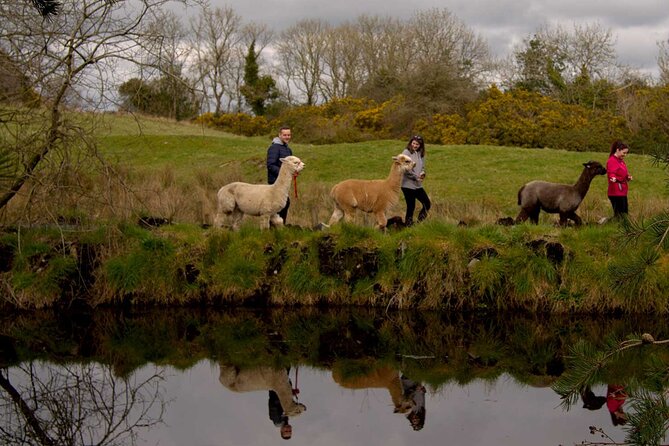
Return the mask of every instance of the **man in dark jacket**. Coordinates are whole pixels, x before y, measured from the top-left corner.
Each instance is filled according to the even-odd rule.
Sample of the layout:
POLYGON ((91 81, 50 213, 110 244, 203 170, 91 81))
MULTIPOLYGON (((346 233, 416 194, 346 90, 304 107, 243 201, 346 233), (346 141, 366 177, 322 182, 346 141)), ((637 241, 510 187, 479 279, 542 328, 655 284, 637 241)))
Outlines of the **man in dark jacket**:
MULTIPOLYGON (((272 184, 277 180, 281 164, 280 158, 292 155, 292 151, 288 145, 291 139, 292 135, 290 127, 285 126, 280 128, 278 136, 273 139, 272 144, 268 147, 267 156, 268 184, 272 184)), ((285 225, 287 217, 288 211, 290 205, 290 201, 288 198, 286 205, 278 214, 283 220, 285 225)))

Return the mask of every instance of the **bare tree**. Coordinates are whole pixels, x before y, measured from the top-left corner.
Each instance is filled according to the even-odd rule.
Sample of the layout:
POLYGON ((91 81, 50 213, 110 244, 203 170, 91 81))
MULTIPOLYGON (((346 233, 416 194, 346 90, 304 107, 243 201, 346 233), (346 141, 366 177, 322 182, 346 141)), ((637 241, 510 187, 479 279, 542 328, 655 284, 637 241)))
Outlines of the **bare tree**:
POLYGON ((658 42, 659 51, 658 58, 658 65, 660 72, 659 80, 662 85, 669 85, 669 39, 664 41, 658 42))
MULTIPOLYGON (((0 197, 0 209, 4 208, 30 180, 34 188, 25 200, 36 200, 35 188, 46 190, 54 204, 62 197, 54 191, 64 177, 60 174, 39 184, 35 176, 44 162, 51 162, 52 169, 40 169, 42 171, 69 169, 86 164, 81 162, 82 152, 95 156, 95 145, 92 131, 83 127, 81 122, 75 122, 64 113, 68 108, 77 107, 93 110, 103 109, 113 101, 119 76, 124 76, 127 67, 139 60, 144 39, 142 24, 150 13, 159 10, 167 4, 167 0, 110 1, 106 0, 63 0, 59 13, 44 21, 28 3, 17 0, 0 2, 0 48, 13 63, 21 68, 27 82, 25 89, 34 93, 34 100, 25 102, 22 108, 0 107, 0 125, 4 125, 1 141, 20 169, 11 185, 0 197)), ((77 175, 68 175, 76 182, 77 175)), ((40 202, 47 203, 43 195, 40 202)))
POLYGON ((416 12, 408 23, 408 27, 411 31, 408 35, 411 40, 412 63, 416 63, 420 67, 425 67, 431 65, 438 65, 440 69, 452 71, 460 77, 471 79, 477 79, 488 69, 490 57, 489 49, 483 37, 477 34, 446 9, 434 9, 416 12))
POLYGON ((313 105, 319 102, 318 88, 323 72, 323 58, 326 46, 326 33, 329 27, 326 23, 320 20, 303 20, 282 32, 276 45, 279 64, 278 70, 285 78, 289 88, 294 87, 304 98, 306 104, 313 105))
POLYGON ((411 58, 410 49, 406 42, 406 35, 408 31, 405 24, 401 20, 388 17, 370 16, 364 15, 359 17, 356 23, 360 38, 360 52, 361 62, 366 74, 365 81, 380 84, 382 88, 387 87, 393 87, 403 72, 409 68, 411 58))
POLYGON ((164 378, 160 372, 150 374, 145 378, 133 378, 121 379, 114 376, 109 367, 91 363, 82 365, 68 365, 58 366, 46 364, 27 363, 0 373, 0 438, 3 444, 9 446, 13 445, 38 444, 47 446, 108 445, 135 444, 139 429, 147 429, 161 423, 166 404, 163 400, 162 382, 164 378))
POLYGON ((150 67, 154 73, 149 73, 149 77, 153 74, 161 78, 161 93, 170 99, 170 103, 167 117, 178 120, 183 118, 181 108, 184 96, 181 91, 194 91, 194 82, 189 81, 185 75, 188 57, 192 51, 186 40, 186 30, 177 14, 170 10, 159 10, 153 12, 151 19, 145 24, 143 33, 145 58, 142 65, 146 73, 146 67, 150 67))
POLYGON ((348 22, 335 28, 330 28, 326 34, 326 45, 323 54, 323 71, 319 85, 319 90, 326 101, 347 96, 353 95, 362 83, 364 77, 364 72, 361 62, 361 56, 360 52, 361 46, 360 35, 356 26, 348 22))
POLYGON ((243 37, 241 18, 228 6, 212 9, 208 6, 204 6, 198 17, 191 22, 192 36, 191 47, 193 48, 196 61, 195 66, 203 91, 212 100, 215 114, 229 110, 230 99, 237 96, 239 75, 238 69, 240 64, 240 47, 243 37), (228 105, 224 105, 227 97, 228 105))

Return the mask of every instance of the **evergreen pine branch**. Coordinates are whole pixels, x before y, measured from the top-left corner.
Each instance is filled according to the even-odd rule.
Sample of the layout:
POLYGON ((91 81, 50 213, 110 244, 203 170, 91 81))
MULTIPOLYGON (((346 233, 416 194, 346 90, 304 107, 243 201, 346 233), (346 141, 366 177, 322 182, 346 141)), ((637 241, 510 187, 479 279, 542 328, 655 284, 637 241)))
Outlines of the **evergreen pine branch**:
POLYGON ((608 340, 603 350, 599 350, 583 340, 573 346, 567 359, 570 363, 567 369, 551 387, 562 399, 561 405, 567 410, 578 401, 582 390, 597 381, 599 374, 610 361, 627 350, 646 344, 667 344, 669 340, 655 341, 649 334, 644 334, 640 337, 627 339, 623 341, 617 341, 613 339, 608 340))
POLYGON ((628 414, 628 424, 625 428, 626 434, 626 442, 630 444, 639 445, 660 445, 669 427, 669 407, 665 398, 662 394, 656 394, 645 391, 640 391, 631 401, 630 405, 631 410, 628 414))

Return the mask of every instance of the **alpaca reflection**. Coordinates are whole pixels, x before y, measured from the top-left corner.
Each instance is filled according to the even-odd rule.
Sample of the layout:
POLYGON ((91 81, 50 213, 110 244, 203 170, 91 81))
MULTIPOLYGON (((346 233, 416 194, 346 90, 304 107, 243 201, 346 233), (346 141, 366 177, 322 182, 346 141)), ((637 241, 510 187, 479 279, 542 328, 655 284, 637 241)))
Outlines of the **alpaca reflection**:
POLYGON ((237 367, 220 364, 220 371, 219 380, 223 386, 234 392, 268 391, 269 395, 268 404, 269 418, 279 430, 282 438, 287 439, 292 438, 292 426, 289 422, 289 417, 296 417, 306 410, 306 405, 297 401, 298 390, 293 388, 289 375, 290 368, 278 369, 265 366, 242 370, 237 367))
POLYGON ((334 381, 342 387, 352 389, 367 389, 371 388, 386 389, 390 396, 393 406, 393 412, 405 414, 414 431, 421 430, 424 426, 426 417, 425 398, 426 389, 423 385, 408 378, 396 369, 384 366, 374 369, 363 375, 344 376, 339 368, 335 368, 332 373, 334 381))

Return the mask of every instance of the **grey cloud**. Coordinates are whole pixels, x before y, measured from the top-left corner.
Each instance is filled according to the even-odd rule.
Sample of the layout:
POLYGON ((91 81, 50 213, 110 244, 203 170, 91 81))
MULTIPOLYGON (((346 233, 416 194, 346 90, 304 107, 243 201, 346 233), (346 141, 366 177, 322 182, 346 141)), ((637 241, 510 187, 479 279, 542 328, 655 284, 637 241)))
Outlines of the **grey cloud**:
POLYGON ((408 18, 417 10, 425 10, 433 8, 446 8, 467 25, 486 39, 495 55, 502 57, 509 54, 515 44, 530 35, 543 23, 558 24, 571 28, 572 24, 597 23, 612 30, 618 41, 617 49, 621 62, 645 70, 656 70, 657 41, 669 39, 669 6, 666 0, 593 0, 549 0, 452 0, 446 3, 440 0, 349 0, 212 0, 214 6, 228 5, 247 21, 264 23, 279 31, 305 18, 319 18, 333 24, 354 20, 362 14, 408 18))

